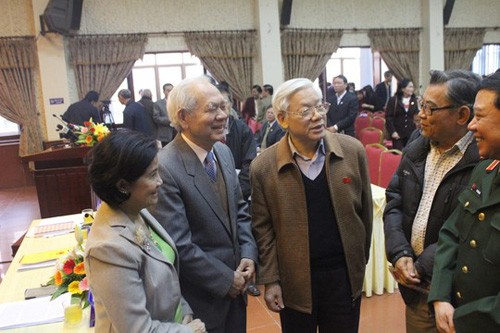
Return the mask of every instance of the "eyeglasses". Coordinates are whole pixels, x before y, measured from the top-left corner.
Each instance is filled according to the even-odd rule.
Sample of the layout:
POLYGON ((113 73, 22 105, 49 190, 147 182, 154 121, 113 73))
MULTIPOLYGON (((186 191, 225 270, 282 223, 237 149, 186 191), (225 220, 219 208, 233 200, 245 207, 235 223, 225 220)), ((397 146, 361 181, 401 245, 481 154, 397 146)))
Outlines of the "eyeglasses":
POLYGON ((222 102, 218 104, 217 103, 209 102, 207 106, 207 111, 213 113, 215 113, 220 109, 225 112, 228 105, 228 103, 226 102, 222 102))
POLYGON ((419 108, 424 110, 424 113, 429 116, 433 114, 433 112, 447 109, 451 109, 459 107, 459 105, 456 105, 452 104, 440 107, 435 107, 428 105, 430 104, 420 102, 419 104, 419 108))
POLYGON ((297 115, 303 118, 304 119, 311 119, 314 113, 315 112, 319 113, 321 116, 325 115, 328 111, 331 103, 325 102, 322 103, 308 108, 302 111, 298 112, 289 111, 285 111, 286 113, 291 114, 297 115))

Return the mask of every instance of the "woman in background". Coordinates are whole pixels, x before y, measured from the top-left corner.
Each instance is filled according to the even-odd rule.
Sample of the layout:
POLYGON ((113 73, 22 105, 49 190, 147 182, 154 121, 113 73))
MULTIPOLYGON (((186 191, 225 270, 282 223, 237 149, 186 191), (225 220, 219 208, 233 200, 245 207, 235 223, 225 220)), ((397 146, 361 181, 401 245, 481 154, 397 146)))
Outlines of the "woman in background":
POLYGON ((162 227, 146 209, 154 207, 158 199, 157 191, 162 182, 158 172, 157 146, 155 140, 135 131, 121 130, 111 134, 93 148, 90 155, 89 177, 92 188, 96 194, 103 202, 98 210, 86 244, 85 263, 95 304, 96 318, 96 332, 205 332, 204 324, 198 319, 194 320, 189 305, 182 299, 178 277, 178 256, 174 243, 162 227))
POLYGON ((393 144, 392 148, 402 150, 406 145, 411 134, 416 128, 414 121, 414 116, 419 113, 418 103, 415 95, 414 94, 414 86, 412 81, 408 79, 403 79, 398 85, 397 91, 394 96, 389 99, 385 116, 387 132, 391 136, 393 144))

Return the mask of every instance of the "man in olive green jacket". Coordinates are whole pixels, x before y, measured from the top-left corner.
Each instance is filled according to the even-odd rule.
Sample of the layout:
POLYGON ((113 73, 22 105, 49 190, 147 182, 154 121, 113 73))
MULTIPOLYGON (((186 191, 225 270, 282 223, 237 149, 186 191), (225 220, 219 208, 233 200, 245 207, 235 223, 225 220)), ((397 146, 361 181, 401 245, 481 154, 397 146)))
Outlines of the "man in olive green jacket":
MULTIPOLYGON (((500 332, 500 160, 486 160, 478 165, 473 171, 468 188, 458 197, 459 203, 454 212, 446 222, 440 232, 430 293, 427 301, 434 306, 436 322, 439 332, 477 332, 486 333, 500 332)), ((468 129, 474 132, 481 158, 500 159, 500 69, 494 74, 486 78, 482 82, 474 104, 475 117, 470 123, 468 129)))
POLYGON ((306 79, 294 79, 281 84, 273 98, 273 106, 280 124, 288 133, 276 144, 262 152, 251 164, 252 206, 252 225, 259 251, 258 283, 265 284, 265 299, 269 309, 280 313, 283 332, 316 332, 317 326, 321 332, 353 333, 358 331, 360 302, 366 262, 368 261, 372 228, 372 203, 370 183, 364 149, 358 140, 343 134, 332 134, 325 129, 328 106, 321 102, 322 94, 318 87, 306 79))

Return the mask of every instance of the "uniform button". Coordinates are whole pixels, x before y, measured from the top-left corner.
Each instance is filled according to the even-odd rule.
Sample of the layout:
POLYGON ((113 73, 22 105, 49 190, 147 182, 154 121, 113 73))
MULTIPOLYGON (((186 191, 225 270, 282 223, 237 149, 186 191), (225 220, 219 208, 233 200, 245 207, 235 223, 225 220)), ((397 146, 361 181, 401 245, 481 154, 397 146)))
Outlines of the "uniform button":
POLYGON ((479 221, 484 221, 485 217, 485 214, 481 212, 481 213, 478 214, 478 217, 479 221))
POLYGON ((462 296, 460 291, 457 291, 456 294, 457 298, 462 299, 462 296))
POLYGON ((477 246, 477 242, 475 240, 471 240, 470 243, 470 247, 472 248, 476 248, 477 246))
POLYGON ((466 274, 470 271, 468 271, 468 267, 467 266, 463 266, 462 268, 462 272, 465 274, 466 274))
POLYGON ((470 203, 468 200, 464 205, 465 209, 466 208, 470 205, 470 203))

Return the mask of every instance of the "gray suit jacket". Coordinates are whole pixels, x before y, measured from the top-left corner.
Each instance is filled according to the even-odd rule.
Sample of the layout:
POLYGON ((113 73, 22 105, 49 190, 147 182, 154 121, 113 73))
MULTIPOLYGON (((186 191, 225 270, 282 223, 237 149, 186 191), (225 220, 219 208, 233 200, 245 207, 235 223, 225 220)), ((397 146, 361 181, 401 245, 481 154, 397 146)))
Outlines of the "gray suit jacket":
POLYGON ((185 141, 181 135, 177 135, 172 142, 163 148, 159 153, 160 173, 163 183, 159 192, 159 202, 153 214, 173 238, 179 251, 181 272, 180 277, 182 291, 184 296, 194 310, 195 315, 205 322, 207 330, 225 321, 231 300, 227 294, 233 282, 234 272, 238 266, 241 258, 248 258, 257 262, 257 250, 251 230, 251 223, 247 205, 243 198, 230 149, 225 145, 218 142, 213 147, 218 163, 218 169, 222 174, 226 185, 229 216, 229 223, 224 219, 225 214, 216 194, 202 164, 194 152, 185 141))
POLYGON ((155 102, 156 107, 153 110, 153 121, 157 127, 157 138, 159 141, 169 143, 173 138, 176 132, 174 128, 169 124, 171 123, 167 112, 166 105, 166 101, 164 98, 155 102))
POLYGON ((193 313, 187 304, 181 297, 178 275, 178 255, 173 241, 161 226, 148 211, 142 210, 141 215, 148 225, 174 249, 176 256, 175 266, 169 263, 160 251, 150 242, 148 247, 143 239, 137 236, 135 224, 120 210, 114 209, 103 202, 97 213, 86 244, 85 267, 95 301, 96 321, 95 332, 157 332, 164 331, 180 333, 193 332, 189 327, 173 322, 178 304, 182 302, 184 315, 193 313))

